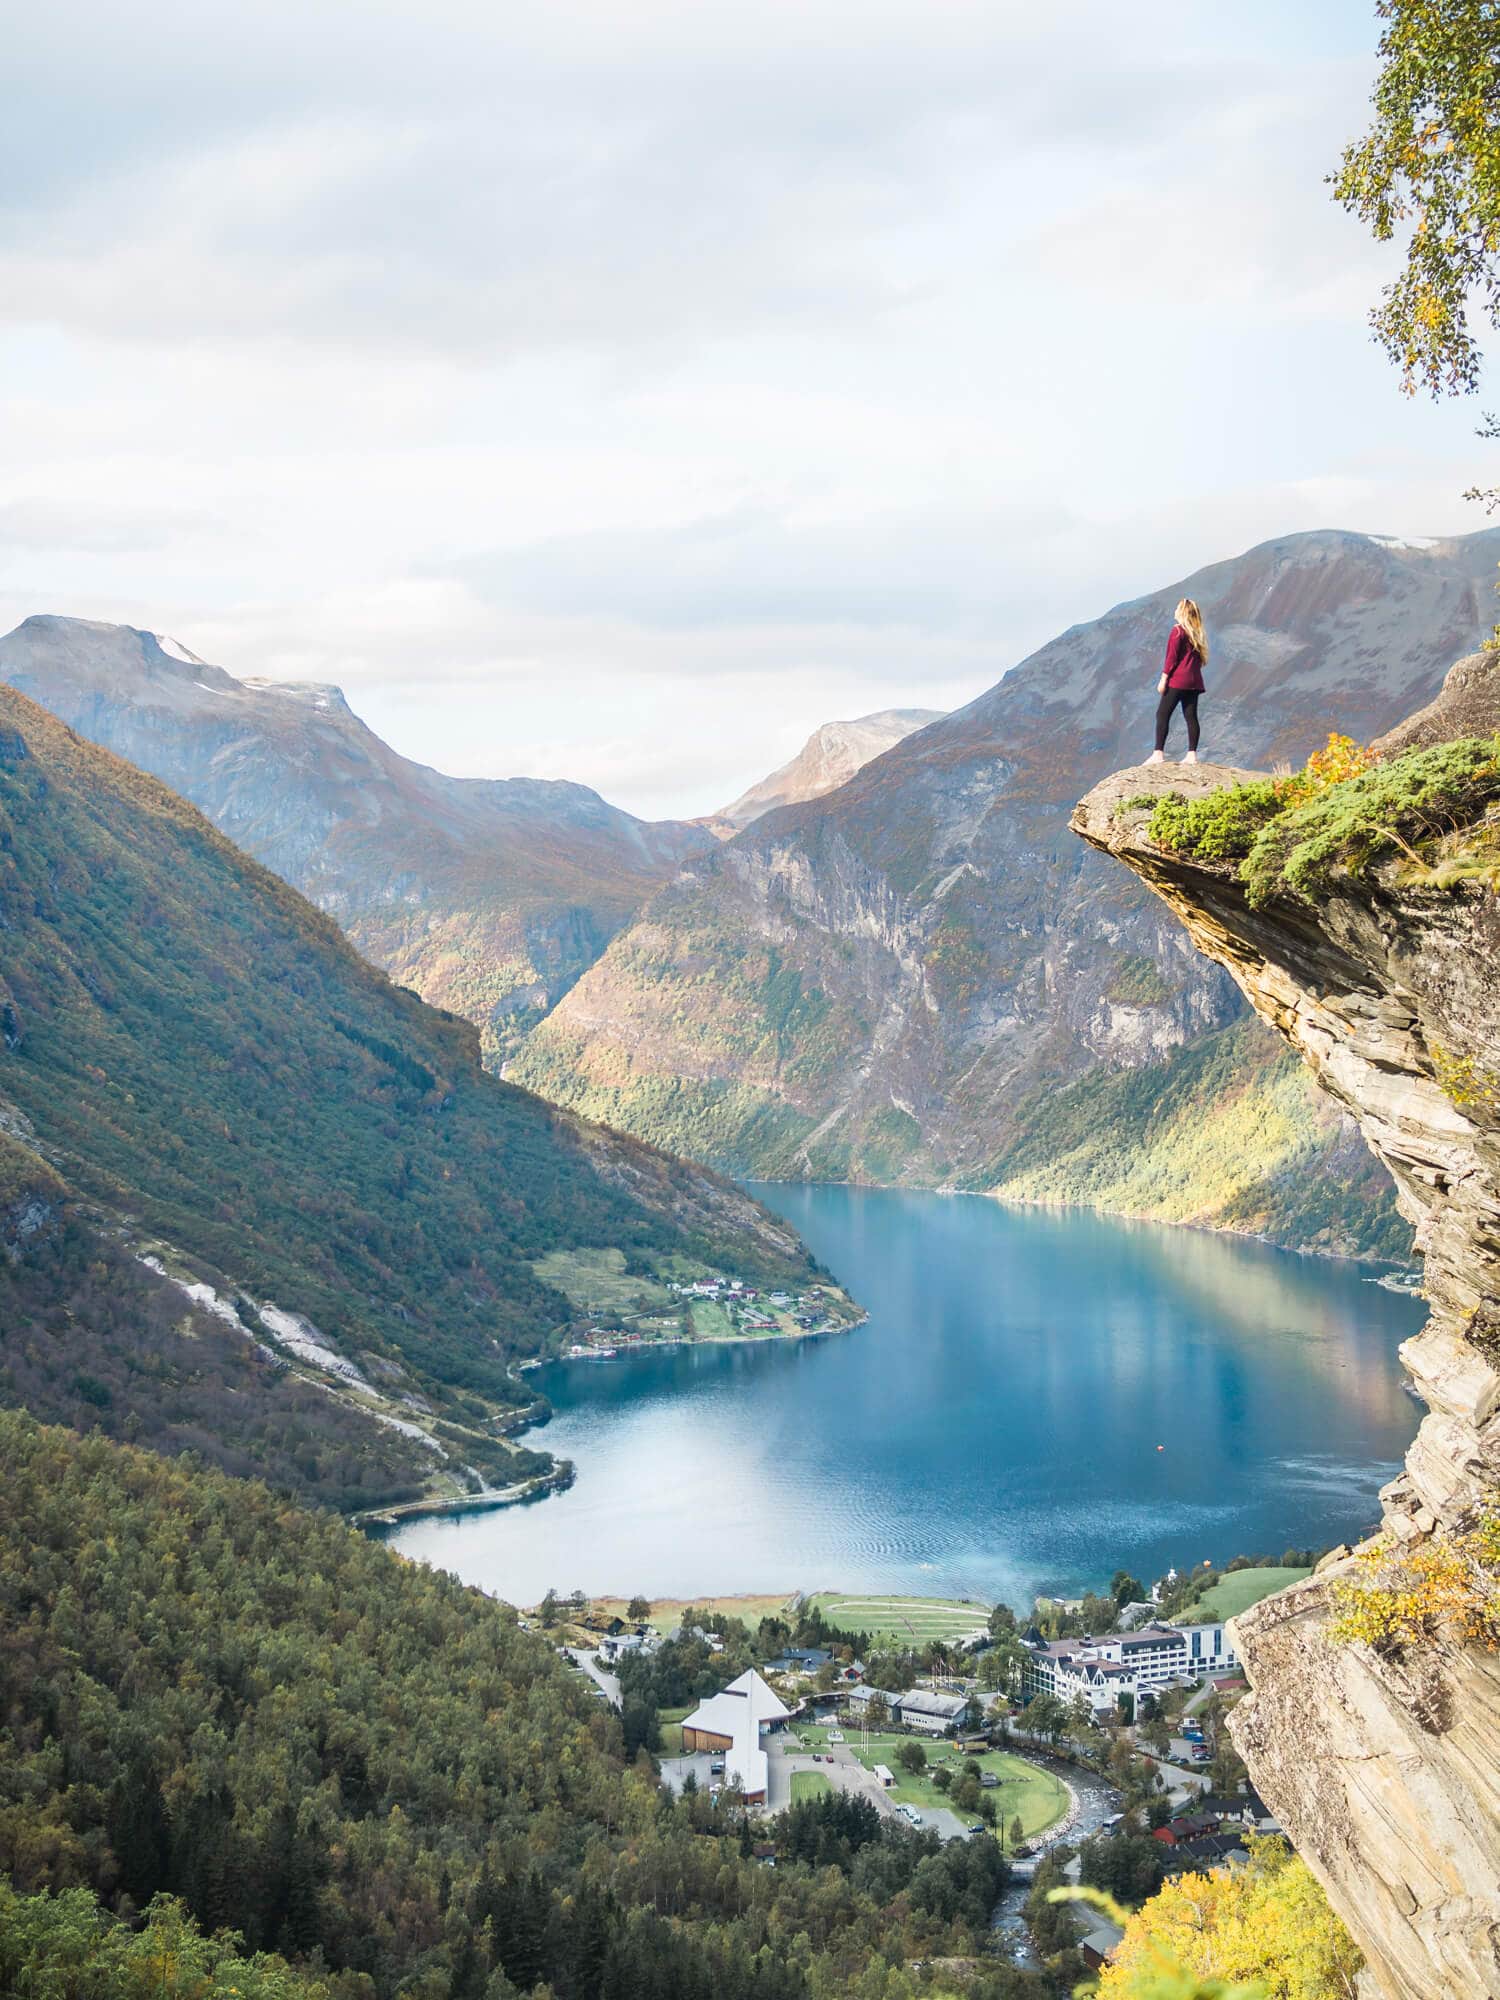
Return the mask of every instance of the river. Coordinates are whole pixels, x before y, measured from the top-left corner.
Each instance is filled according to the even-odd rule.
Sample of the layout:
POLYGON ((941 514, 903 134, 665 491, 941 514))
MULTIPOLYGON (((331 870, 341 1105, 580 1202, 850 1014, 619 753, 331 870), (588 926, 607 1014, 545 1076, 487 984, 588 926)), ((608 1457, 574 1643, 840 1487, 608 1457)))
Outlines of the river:
POLYGON ((1422 1322, 1421 1303, 1376 1287, 1362 1267, 1284 1253, 1250 1241, 1069 1211, 1010 1209, 982 1198, 781 1183, 753 1190, 786 1217, 871 1314, 858 1331, 811 1341, 688 1349, 548 1368, 540 1378, 557 1414, 533 1439, 579 1467, 572 1490, 525 1507, 413 1521, 393 1533, 394 1545, 513 1601, 533 1603, 549 1588, 672 1597, 828 1587, 1007 1599, 1022 1607, 1039 1589, 1073 1595, 1123 1566, 1148 1580, 1169 1567, 1349 1538, 1376 1521, 1378 1487, 1394 1474, 1421 1414, 1403 1387, 1396 1346, 1422 1322))

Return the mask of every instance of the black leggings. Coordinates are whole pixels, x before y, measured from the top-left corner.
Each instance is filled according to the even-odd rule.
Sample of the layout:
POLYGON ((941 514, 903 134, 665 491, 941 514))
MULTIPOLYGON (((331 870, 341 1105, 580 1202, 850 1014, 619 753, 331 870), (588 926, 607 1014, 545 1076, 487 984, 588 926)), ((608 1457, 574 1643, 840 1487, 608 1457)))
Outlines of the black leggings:
POLYGON ((1155 747, 1156 751, 1165 751, 1169 725, 1175 707, 1180 703, 1186 725, 1189 751, 1196 752, 1199 743, 1198 690, 1169 689, 1160 696, 1156 714, 1155 747))

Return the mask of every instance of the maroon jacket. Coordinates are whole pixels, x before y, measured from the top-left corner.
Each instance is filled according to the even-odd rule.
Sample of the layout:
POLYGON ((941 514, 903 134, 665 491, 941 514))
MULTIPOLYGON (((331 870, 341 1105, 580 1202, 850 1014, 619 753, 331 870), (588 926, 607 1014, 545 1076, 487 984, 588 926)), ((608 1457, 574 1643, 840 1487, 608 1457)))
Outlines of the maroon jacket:
POLYGON ((1205 689, 1201 662, 1193 643, 1180 625, 1174 623, 1168 641, 1164 668, 1168 690, 1201 691, 1205 689))

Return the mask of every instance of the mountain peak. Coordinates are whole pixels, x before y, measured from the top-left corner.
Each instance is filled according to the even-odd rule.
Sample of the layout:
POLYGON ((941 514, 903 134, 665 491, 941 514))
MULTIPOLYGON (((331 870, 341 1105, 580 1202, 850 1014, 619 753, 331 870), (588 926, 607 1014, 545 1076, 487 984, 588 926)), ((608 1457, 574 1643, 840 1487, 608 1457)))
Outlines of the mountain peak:
POLYGON ((819 798, 841 787, 864 766, 918 730, 941 718, 942 711, 914 708, 890 708, 854 718, 829 721, 816 728, 795 757, 703 823, 721 839, 728 839, 775 808, 819 798))
POLYGON ((274 680, 262 677, 246 676, 238 684, 245 689, 282 698, 318 712, 331 713, 353 717, 342 688, 331 683, 274 680))

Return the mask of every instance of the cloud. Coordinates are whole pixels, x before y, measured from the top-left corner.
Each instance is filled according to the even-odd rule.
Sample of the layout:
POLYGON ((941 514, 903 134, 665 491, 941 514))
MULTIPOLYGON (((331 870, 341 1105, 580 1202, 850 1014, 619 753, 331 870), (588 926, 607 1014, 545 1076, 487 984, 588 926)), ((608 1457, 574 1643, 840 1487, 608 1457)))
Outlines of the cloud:
POLYGON ((1475 525, 1455 496, 1475 478, 1468 415, 1405 405, 1363 329, 1382 266, 1321 186, 1340 139, 1362 124, 1373 35, 1364 1, 1082 4, 1064 13, 1000 0, 763 0, 752 10, 677 0, 569 0, 526 10, 466 0, 372 0, 355 15, 324 0, 55 2, 11 26, 0 191, 0 610, 66 610, 166 629, 233 671, 337 680, 401 747, 454 770, 576 775, 647 811, 704 812, 777 763, 828 715, 966 700, 1056 630, 1266 536, 1316 524, 1437 533, 1475 525))

